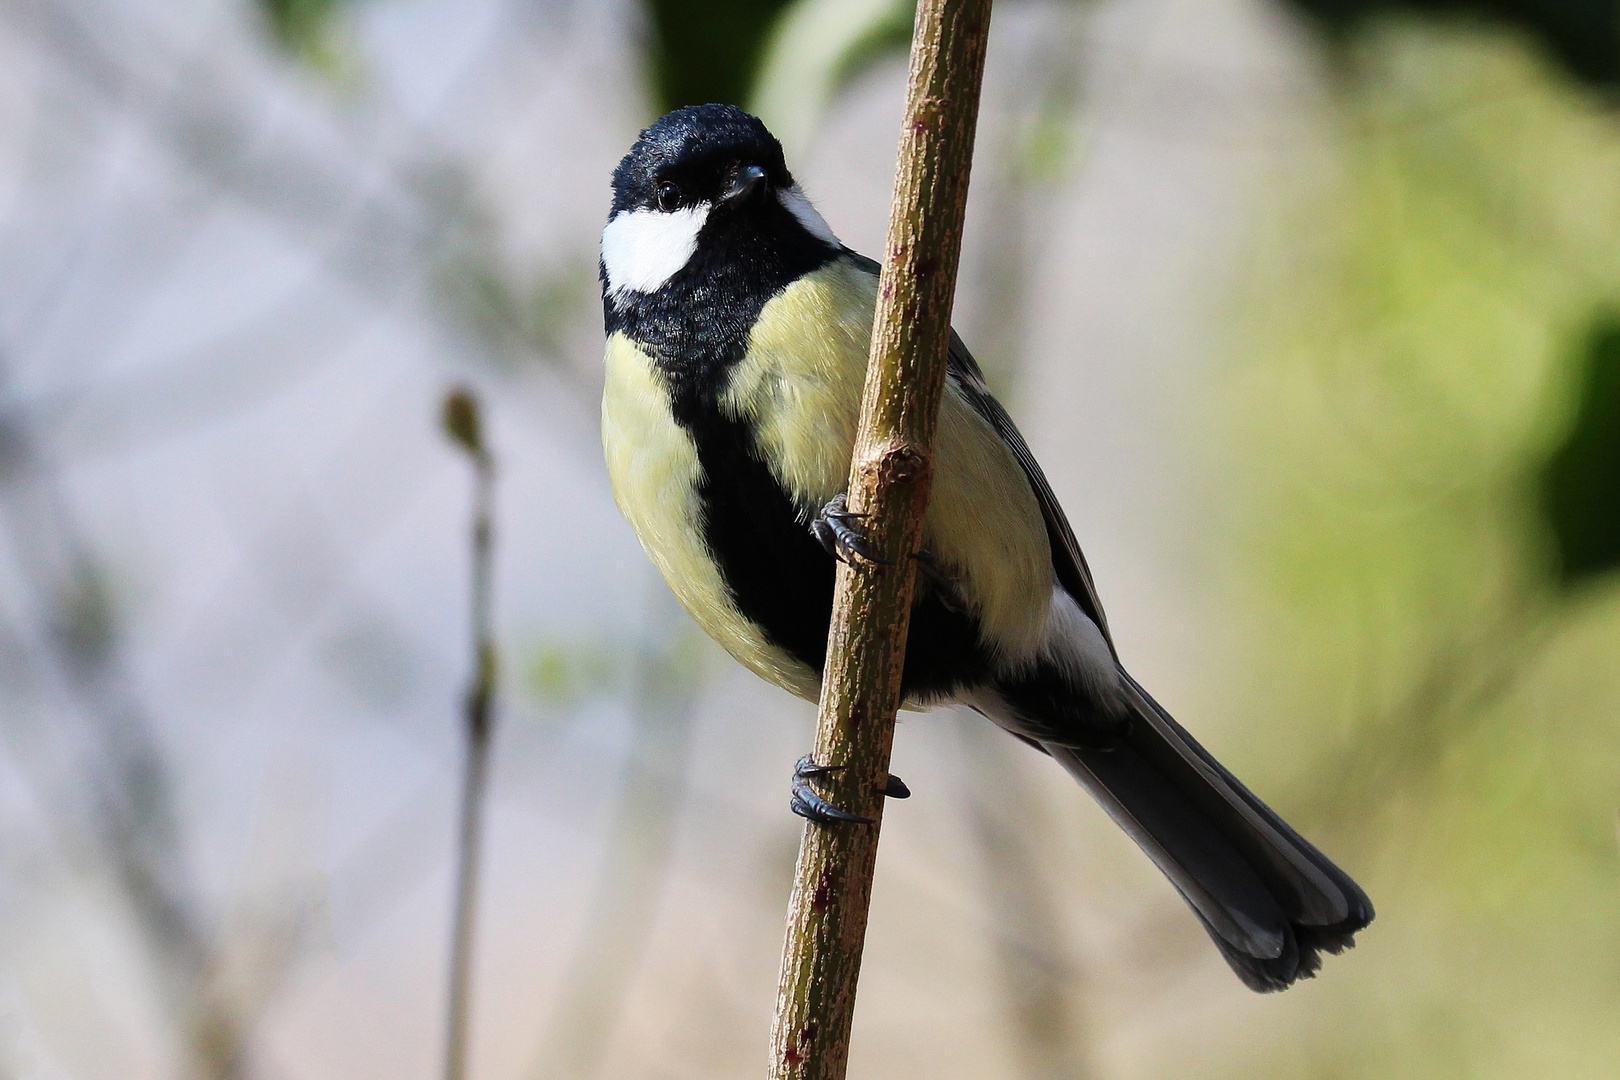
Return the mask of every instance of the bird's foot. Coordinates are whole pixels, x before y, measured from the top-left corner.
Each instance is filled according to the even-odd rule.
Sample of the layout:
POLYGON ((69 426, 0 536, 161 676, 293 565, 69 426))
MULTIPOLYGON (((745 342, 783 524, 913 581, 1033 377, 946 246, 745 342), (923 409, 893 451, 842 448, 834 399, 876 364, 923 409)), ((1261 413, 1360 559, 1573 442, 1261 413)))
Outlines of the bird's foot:
POLYGON ((911 557, 917 562, 919 572, 925 577, 946 609, 958 614, 966 614, 970 607, 962 594, 958 580, 932 552, 924 547, 911 557))
POLYGON ((810 526, 811 533, 826 551, 836 560, 848 563, 856 556, 874 564, 888 565, 890 561, 879 556, 871 546, 857 522, 868 515, 849 512, 845 493, 839 493, 825 505, 810 526))
MULTIPOLYGON (((793 776, 794 780, 790 805, 793 813, 819 824, 830 826, 840 822, 862 824, 872 824, 875 819, 855 814, 836 806, 817 793, 812 786, 812 781, 829 774, 842 771, 847 767, 816 764, 809 755, 797 761, 793 776)), ((910 790, 900 778, 890 774, 880 792, 885 797, 903 799, 910 796, 910 790)))

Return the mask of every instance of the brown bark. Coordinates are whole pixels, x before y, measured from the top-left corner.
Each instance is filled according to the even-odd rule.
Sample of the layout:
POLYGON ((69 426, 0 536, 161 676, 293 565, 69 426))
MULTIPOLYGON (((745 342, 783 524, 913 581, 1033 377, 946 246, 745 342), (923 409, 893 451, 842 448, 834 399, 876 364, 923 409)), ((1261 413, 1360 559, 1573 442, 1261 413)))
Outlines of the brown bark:
POLYGON ((473 674, 463 705, 465 757, 456 852, 456 870, 446 1008, 446 1042, 443 1075, 446 1080, 461 1080, 466 1074, 470 1035, 470 1000, 484 801, 488 778, 496 681, 496 653, 491 619, 494 461, 482 438, 479 403, 469 390, 454 390, 445 399, 442 420, 447 434, 468 454, 476 468, 471 543, 472 552, 471 615, 473 674))
MULTIPOLYGON (((920 0, 917 8, 905 117, 862 407, 848 486, 849 508, 864 515, 867 536, 888 565, 863 562, 839 568, 814 757, 818 763, 846 766, 817 783, 833 803, 880 821, 900 688, 921 526, 929 495, 935 434, 945 375, 950 322, 990 15, 991 0, 920 0)), ((844 1076, 879 834, 879 824, 806 825, 792 894, 772 1042, 772 1080, 841 1080, 844 1076)))

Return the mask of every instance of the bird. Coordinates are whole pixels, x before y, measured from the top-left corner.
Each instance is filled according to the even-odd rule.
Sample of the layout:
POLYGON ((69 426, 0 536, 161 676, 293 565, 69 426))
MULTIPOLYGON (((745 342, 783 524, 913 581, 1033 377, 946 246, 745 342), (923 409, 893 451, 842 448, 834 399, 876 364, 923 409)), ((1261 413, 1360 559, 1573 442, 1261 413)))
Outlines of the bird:
MULTIPOLYGON (((842 243, 787 169, 782 147, 760 120, 734 105, 708 104, 673 110, 647 127, 615 168, 599 263, 606 342, 601 434, 614 499, 675 596, 705 632, 760 677, 814 703, 820 695, 837 562, 875 557, 845 499, 881 268, 842 243)), ((1054 759, 1088 791, 1173 883, 1238 977, 1254 991, 1277 991, 1317 972, 1323 954, 1345 950, 1375 914, 1363 889, 1240 783, 1127 673, 1119 658, 1087 562, 1041 468, 960 338, 952 333, 902 681, 906 707, 963 704, 1054 759)), ((815 785, 832 767, 804 758, 795 769, 791 809, 826 827, 858 828, 865 820, 822 797, 815 785)), ((891 777, 884 794, 903 798, 906 785, 891 777)))

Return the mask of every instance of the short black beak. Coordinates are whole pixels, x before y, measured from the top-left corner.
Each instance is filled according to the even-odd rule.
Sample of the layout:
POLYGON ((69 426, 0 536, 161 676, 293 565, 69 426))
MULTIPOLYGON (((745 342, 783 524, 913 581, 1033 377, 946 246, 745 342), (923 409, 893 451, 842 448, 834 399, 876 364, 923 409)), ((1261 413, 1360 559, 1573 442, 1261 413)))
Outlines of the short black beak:
POLYGON ((750 165, 740 168, 722 197, 722 202, 735 203, 746 199, 767 182, 767 175, 764 169, 757 165, 750 165))

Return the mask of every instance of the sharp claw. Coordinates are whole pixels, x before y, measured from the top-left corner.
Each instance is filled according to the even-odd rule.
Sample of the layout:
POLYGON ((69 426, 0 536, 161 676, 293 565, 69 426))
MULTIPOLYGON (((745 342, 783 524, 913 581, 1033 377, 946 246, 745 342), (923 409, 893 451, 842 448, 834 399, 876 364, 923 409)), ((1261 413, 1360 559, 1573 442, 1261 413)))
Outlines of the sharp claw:
POLYGON ((841 822, 860 824, 875 824, 875 819, 851 813, 831 804, 804 784, 794 786, 790 807, 795 814, 822 825, 830 825, 841 822))
POLYGON ((827 503, 810 527, 813 536, 828 553, 838 561, 852 563, 855 556, 877 565, 892 565, 891 561, 881 557, 868 543, 860 531, 851 523, 870 515, 848 511, 845 494, 840 493, 827 503))
POLYGON ((837 561, 842 562, 847 561, 841 552, 838 535, 831 524, 824 520, 819 519, 811 523, 812 535, 824 550, 837 561))
POLYGON ((795 780, 806 780, 821 776, 843 771, 847 766, 824 765, 816 763, 811 756, 807 755, 797 761, 793 775, 795 780))
POLYGON ((851 537, 845 538, 848 548, 867 561, 881 565, 892 565, 892 561, 878 555, 859 535, 852 532, 851 537))
MULTIPOLYGON (((810 786, 814 779, 846 770, 847 766, 818 764, 807 754, 796 762, 793 775, 794 779, 790 809, 797 815, 823 825, 843 823, 872 824, 875 819, 849 812, 829 802, 810 786)), ((901 799, 910 797, 911 792, 902 780, 890 773, 885 783, 878 791, 886 797, 901 799)))
POLYGON ((854 554, 870 562, 882 565, 889 565, 890 561, 879 555, 867 542, 864 536, 857 530, 834 519, 829 526, 835 535, 838 546, 846 555, 854 554))
POLYGON ((866 512, 854 512, 847 508, 846 494, 841 493, 828 503, 823 509, 823 516, 841 520, 857 520, 871 516, 866 512))

